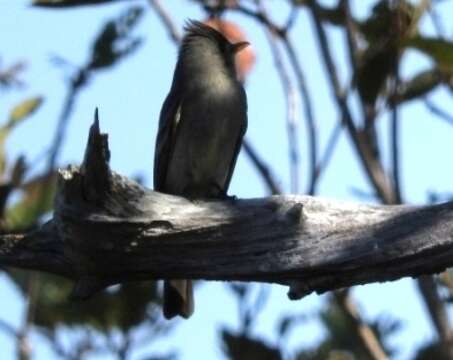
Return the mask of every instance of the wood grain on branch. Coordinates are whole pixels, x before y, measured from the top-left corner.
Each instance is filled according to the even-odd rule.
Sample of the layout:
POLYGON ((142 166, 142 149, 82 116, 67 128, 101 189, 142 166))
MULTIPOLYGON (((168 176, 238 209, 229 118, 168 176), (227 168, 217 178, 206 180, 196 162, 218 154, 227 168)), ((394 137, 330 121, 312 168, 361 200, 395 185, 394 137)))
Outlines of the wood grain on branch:
POLYGON ((453 264, 453 202, 422 207, 408 206, 377 206, 354 204, 306 196, 275 196, 257 199, 214 201, 197 201, 151 191, 130 180, 111 171, 108 164, 109 156, 107 136, 100 133, 97 119, 91 129, 83 165, 61 170, 53 218, 39 229, 31 233, 19 235, 0 235, 0 264, 55 273, 73 279, 76 283, 74 297, 85 297, 109 285, 124 281, 179 278, 256 281, 291 285, 290 298, 299 298, 313 291, 320 293, 348 286, 438 272, 453 264))

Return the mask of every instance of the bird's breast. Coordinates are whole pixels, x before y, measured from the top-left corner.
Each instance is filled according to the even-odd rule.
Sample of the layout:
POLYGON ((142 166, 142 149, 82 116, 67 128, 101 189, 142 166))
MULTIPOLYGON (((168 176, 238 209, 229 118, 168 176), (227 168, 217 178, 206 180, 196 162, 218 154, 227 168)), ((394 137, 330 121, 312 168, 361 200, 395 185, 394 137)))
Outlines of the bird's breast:
POLYGON ((192 77, 192 81, 185 83, 189 84, 187 88, 186 93, 198 96, 209 97, 213 97, 217 96, 224 97, 233 97, 237 92, 239 84, 225 71, 216 71, 208 70, 210 71, 199 72, 195 72, 192 77))
POLYGON ((242 138, 243 130, 246 125, 246 107, 245 98, 241 89, 236 88, 233 82, 229 82, 218 77, 210 82, 204 81, 193 87, 185 93, 182 101, 179 123, 167 179, 177 193, 187 194, 191 193, 197 196, 203 195, 202 191, 206 191, 206 196, 210 196, 214 193, 227 190, 229 174, 233 167, 237 154, 237 147, 242 138))

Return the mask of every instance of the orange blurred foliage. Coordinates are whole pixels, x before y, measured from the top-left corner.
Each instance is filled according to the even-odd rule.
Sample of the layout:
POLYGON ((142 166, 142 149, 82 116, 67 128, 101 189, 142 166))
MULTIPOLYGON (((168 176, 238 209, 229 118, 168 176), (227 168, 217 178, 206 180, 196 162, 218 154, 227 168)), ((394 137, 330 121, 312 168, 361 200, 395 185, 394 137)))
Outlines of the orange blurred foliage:
MULTIPOLYGON (((235 23, 217 18, 209 18, 203 22, 214 28, 222 33, 230 42, 234 43, 242 41, 248 41, 247 37, 241 28, 235 23)), ((236 56, 236 66, 238 77, 241 82, 244 82, 247 75, 249 74, 253 67, 256 59, 254 48, 250 45, 244 49, 239 52, 236 56)))

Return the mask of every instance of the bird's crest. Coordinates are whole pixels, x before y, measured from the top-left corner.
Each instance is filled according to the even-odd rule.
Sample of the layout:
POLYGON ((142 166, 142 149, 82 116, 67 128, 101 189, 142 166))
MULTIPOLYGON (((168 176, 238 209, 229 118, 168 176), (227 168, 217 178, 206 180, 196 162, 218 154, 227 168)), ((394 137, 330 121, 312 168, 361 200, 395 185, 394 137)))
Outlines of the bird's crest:
POLYGON ((196 37, 204 37, 212 40, 218 43, 229 42, 224 35, 215 29, 210 26, 198 21, 194 20, 188 20, 185 25, 184 30, 186 31, 186 35, 183 42, 191 41, 190 40, 196 37))

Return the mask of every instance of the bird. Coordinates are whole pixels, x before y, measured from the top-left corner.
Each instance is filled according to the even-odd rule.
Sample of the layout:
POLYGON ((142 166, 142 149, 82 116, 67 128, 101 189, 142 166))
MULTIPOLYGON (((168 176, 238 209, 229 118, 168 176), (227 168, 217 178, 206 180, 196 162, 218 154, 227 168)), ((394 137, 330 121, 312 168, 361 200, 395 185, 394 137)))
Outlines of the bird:
MULTIPOLYGON (((154 166, 154 190, 161 192, 185 197, 195 201, 201 199, 228 199, 227 192, 247 126, 247 101, 245 91, 237 76, 235 66, 235 55, 250 44, 245 41, 232 43, 221 33, 207 25, 195 20, 189 20, 185 27, 185 34, 182 40, 170 90, 162 106, 156 140, 154 166)), ((190 280, 175 279, 164 282, 164 292, 163 311, 165 318, 170 319, 176 316, 189 318, 194 310, 194 302, 192 284, 190 280)))

